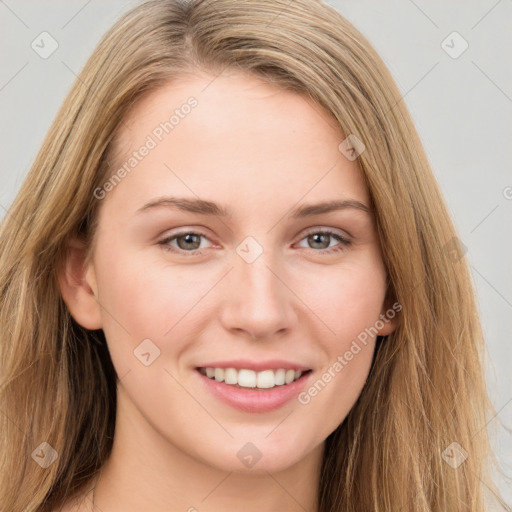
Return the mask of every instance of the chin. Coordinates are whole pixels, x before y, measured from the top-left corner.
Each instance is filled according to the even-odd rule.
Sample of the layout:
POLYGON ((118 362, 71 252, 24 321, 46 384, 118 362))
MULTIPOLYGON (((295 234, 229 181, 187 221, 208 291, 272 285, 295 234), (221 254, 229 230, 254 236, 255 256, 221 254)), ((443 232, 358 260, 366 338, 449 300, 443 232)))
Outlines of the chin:
MULTIPOLYGON (((303 438, 298 437, 295 443, 288 437, 288 443, 284 444, 282 440, 287 438, 284 431, 280 437, 273 440, 264 437, 268 432, 262 436, 261 434, 252 441, 246 441, 240 442, 231 440, 226 448, 209 458, 209 464, 220 470, 242 474, 263 475, 269 473, 274 473, 286 470, 300 462, 309 453, 305 450, 306 444, 303 438)), ((246 439, 251 438, 247 435, 246 439)))

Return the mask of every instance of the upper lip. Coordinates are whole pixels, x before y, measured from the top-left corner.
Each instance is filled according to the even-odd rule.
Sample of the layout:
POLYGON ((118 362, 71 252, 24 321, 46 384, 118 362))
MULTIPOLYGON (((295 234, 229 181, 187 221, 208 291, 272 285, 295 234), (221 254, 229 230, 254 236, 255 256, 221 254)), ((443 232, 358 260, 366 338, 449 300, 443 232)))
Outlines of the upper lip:
POLYGON ((306 371, 312 368, 297 363, 281 360, 272 360, 260 361, 236 359, 238 360, 228 360, 209 362, 199 365, 198 368, 234 368, 239 370, 242 369, 250 369, 256 371, 261 371, 269 369, 290 369, 302 371, 306 371))

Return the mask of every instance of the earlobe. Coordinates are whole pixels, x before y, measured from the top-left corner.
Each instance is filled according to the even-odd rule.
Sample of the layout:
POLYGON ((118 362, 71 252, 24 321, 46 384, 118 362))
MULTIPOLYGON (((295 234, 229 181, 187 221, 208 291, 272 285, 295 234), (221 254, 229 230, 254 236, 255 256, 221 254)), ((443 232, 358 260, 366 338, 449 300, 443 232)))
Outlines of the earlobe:
POLYGON ((381 320, 376 322, 379 327, 383 327, 378 330, 378 335, 381 336, 386 336, 390 334, 395 331, 396 325, 396 321, 393 319, 389 319, 384 313, 378 318, 381 320))
POLYGON ((376 323, 376 327, 378 328, 378 336, 386 336, 394 332, 398 324, 398 315, 402 308, 398 302, 390 303, 392 301, 386 300, 380 316, 376 323))
POLYGON ((64 301, 72 317, 81 325, 90 330, 102 329, 101 309, 97 297, 97 285, 94 267, 92 263, 85 264, 87 248, 84 244, 76 240, 72 240, 66 246, 64 257, 58 272, 59 287, 64 301))

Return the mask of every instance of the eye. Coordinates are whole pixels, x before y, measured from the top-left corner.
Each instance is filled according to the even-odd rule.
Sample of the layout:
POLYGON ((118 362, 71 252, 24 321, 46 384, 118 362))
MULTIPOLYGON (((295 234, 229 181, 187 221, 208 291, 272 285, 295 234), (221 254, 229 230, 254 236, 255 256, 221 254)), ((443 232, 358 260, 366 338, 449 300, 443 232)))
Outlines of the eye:
POLYGON ((329 230, 322 230, 320 231, 312 231, 306 235, 307 236, 300 241, 305 240, 311 249, 320 249, 316 252, 331 253, 341 251, 345 249, 352 242, 340 234, 329 230), (333 246, 330 243, 337 240, 338 244, 333 246))
MULTIPOLYGON (((340 234, 329 230, 318 230, 312 231, 305 236, 301 241, 305 240, 310 249, 317 250, 316 252, 327 253, 332 253, 344 250, 352 242, 340 234), (332 246, 331 242, 338 242, 332 246)), ((202 239, 209 240, 203 233, 189 231, 185 231, 171 235, 158 243, 164 248, 162 249, 178 253, 182 252, 194 254, 200 254, 202 249, 207 247, 201 244, 202 239)))
POLYGON ((201 238, 208 239, 205 235, 195 232, 180 232, 165 239, 158 243, 166 250, 177 252, 183 251, 188 252, 195 252, 204 247, 205 246, 201 246, 201 238), (177 245, 173 245, 175 241, 177 245))

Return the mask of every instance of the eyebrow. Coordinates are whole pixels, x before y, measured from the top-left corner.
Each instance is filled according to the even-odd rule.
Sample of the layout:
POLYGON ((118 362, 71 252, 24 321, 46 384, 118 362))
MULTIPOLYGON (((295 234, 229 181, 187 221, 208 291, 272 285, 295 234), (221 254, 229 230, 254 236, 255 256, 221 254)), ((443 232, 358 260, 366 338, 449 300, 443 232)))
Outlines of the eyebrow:
MULTIPOLYGON (((137 210, 137 214, 161 208, 173 208, 192 213, 222 217, 231 217, 232 215, 227 208, 214 202, 202 199, 184 198, 167 196, 158 198, 147 203, 137 210)), ((336 211, 348 209, 355 209, 366 213, 370 213, 370 208, 361 201, 350 199, 343 200, 333 200, 312 204, 301 205, 291 210, 289 216, 292 218, 303 218, 336 211)))

